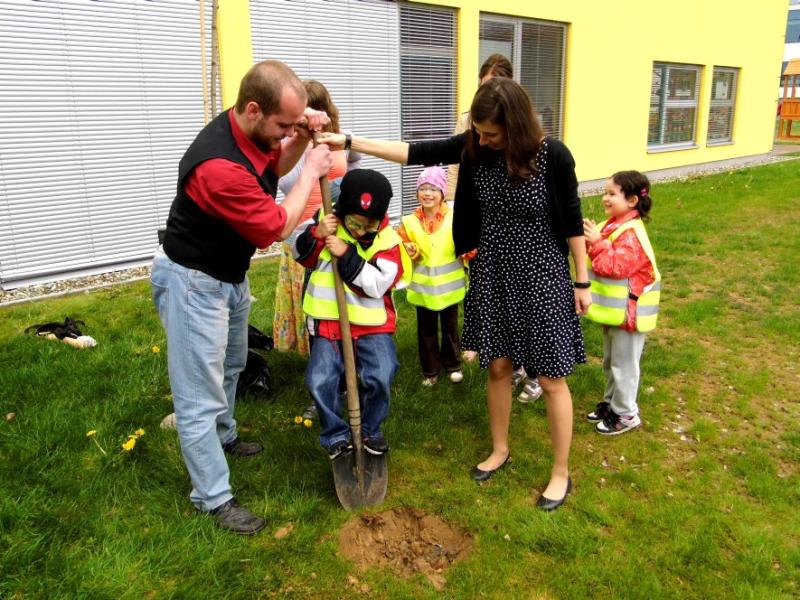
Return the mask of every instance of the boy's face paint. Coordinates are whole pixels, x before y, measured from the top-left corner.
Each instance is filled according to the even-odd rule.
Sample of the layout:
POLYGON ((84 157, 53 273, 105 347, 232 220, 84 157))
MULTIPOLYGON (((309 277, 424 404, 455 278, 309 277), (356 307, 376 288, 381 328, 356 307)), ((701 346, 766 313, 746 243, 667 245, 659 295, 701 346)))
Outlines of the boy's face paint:
POLYGON ((376 236, 380 228, 380 220, 371 220, 362 215, 354 214, 350 214, 344 216, 344 226, 355 239, 361 242, 372 242, 376 236))

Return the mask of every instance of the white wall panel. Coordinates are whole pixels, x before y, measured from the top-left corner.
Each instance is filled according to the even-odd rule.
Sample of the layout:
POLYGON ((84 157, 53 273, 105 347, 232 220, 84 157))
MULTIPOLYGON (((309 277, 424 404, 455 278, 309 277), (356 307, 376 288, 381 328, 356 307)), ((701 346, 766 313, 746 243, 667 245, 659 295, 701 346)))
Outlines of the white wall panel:
MULTIPOLYGON (((0 283, 7 287, 36 278, 105 265, 138 261, 151 257, 156 245, 156 230, 164 224, 175 190, 178 161, 203 124, 198 4, 196 0, 4 0, 0 5, 0 283)), ((210 31, 210 0, 206 22, 210 31)))

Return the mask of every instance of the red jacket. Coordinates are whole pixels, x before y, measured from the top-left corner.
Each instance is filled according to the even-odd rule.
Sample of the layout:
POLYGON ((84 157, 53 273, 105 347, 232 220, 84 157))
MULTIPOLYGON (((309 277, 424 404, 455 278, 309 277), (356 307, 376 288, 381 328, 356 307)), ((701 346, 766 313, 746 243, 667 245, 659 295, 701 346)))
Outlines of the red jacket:
MULTIPOLYGON (((630 292, 639 297, 643 292, 645 287, 656 280, 653 267, 633 229, 626 230, 614 240, 613 244, 607 238, 623 223, 639 218, 639 213, 635 209, 618 218, 610 217, 601 231, 601 239, 593 244, 586 244, 593 271, 599 276, 611 279, 629 279, 630 292)), ((635 320, 636 302, 629 299, 626 320, 620 327, 628 331, 636 331, 635 320)))

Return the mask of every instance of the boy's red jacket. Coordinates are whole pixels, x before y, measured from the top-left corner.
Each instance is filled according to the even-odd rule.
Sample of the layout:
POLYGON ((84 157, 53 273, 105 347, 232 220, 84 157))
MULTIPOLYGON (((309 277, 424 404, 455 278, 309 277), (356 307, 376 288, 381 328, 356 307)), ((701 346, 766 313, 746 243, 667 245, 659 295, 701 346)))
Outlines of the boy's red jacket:
MULTIPOLYGON (((338 258, 338 270, 342 280, 355 294, 366 297, 383 298, 387 319, 384 324, 377 326, 350 324, 352 339, 365 335, 384 333, 394 334, 396 326, 396 312, 390 293, 404 273, 399 245, 377 253, 368 262, 360 256, 355 247, 351 245, 342 257, 338 258)), ((294 259, 307 268, 316 268, 319 255, 325 247, 324 240, 315 238, 317 223, 309 225, 297 238, 294 245, 294 259)), ((336 340, 341 339, 341 330, 338 320, 309 319, 309 334, 336 340)), ((388 219, 385 215, 381 225, 381 230, 389 226, 388 219)))

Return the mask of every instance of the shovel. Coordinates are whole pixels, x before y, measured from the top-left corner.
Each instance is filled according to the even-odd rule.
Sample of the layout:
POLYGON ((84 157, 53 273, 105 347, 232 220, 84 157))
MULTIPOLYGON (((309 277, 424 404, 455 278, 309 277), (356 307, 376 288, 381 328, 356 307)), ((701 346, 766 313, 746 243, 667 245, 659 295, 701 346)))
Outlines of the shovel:
MULTIPOLYGON (((338 308, 347 393, 347 407, 354 451, 344 453, 331 462, 337 496, 344 509, 348 511, 361 506, 371 506, 383 502, 387 491, 388 481, 388 474, 385 454, 378 456, 371 454, 364 449, 361 434, 361 419, 354 351, 346 305, 344 287, 339 274, 337 257, 331 256, 336 298, 338 308)), ((332 207, 329 180, 324 176, 319 179, 323 206, 325 214, 332 214, 332 207)))

